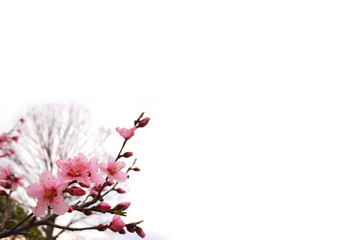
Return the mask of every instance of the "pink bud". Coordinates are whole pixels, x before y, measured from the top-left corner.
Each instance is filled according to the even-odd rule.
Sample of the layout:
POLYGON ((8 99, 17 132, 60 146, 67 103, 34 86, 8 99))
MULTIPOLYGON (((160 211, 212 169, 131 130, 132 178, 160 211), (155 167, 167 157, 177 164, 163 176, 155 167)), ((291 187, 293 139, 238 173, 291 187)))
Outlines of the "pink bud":
POLYGON ((149 117, 146 117, 140 121, 138 125, 138 127, 145 127, 148 123, 150 119, 149 117))
POLYGON ((124 210, 128 209, 128 207, 132 204, 129 202, 123 202, 121 203, 120 203, 113 208, 113 210, 124 210))
POLYGON ((105 212, 109 211, 111 208, 111 207, 108 203, 104 202, 101 203, 94 207, 94 209, 95 209, 104 213, 105 212))
POLYGON ((118 188, 116 191, 120 194, 126 193, 126 191, 121 188, 118 188))
POLYGON ((20 121, 22 125, 25 121, 24 118, 21 118, 20 121))
POLYGON ((125 152, 122 156, 126 158, 128 158, 134 155, 133 154, 132 152, 125 152))
POLYGON ((74 196, 82 196, 86 194, 86 191, 79 187, 72 187, 68 189, 67 188, 67 192, 70 194, 74 196))
POLYGON ((118 232, 122 230, 124 228, 125 224, 119 215, 114 215, 113 219, 109 227, 113 232, 118 232))
POLYGON ((69 213, 73 212, 73 208, 71 207, 70 206, 67 212, 69 212, 69 213))
POLYGON ((136 233, 140 236, 139 237, 143 238, 147 235, 143 232, 142 228, 141 228, 137 226, 135 226, 136 233))

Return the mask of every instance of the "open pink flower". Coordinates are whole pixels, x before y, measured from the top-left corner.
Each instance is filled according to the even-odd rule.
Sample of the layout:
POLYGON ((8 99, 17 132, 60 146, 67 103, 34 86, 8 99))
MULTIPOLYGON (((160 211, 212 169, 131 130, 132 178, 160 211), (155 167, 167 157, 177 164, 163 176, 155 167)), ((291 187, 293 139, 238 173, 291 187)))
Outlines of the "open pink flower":
POLYGON ((85 184, 90 184, 89 173, 88 175, 90 168, 90 163, 87 159, 85 155, 81 153, 77 153, 79 154, 75 157, 73 158, 69 158, 66 160, 58 160, 57 159, 56 164, 61 170, 62 171, 58 171, 58 178, 63 182, 70 182, 74 180, 76 180, 85 184))
POLYGON ((101 162, 100 167, 101 171, 105 173, 111 181, 115 180, 119 182, 123 182, 127 180, 127 174, 121 171, 125 166, 125 163, 123 162, 115 162, 115 159, 111 156, 109 156, 108 159, 108 164, 102 163, 101 162))
POLYGON ((117 127, 116 130, 121 136, 127 140, 131 138, 133 135, 134 137, 134 133, 136 129, 135 127, 134 127, 130 129, 122 128, 117 127))
POLYGON ((70 206, 65 202, 63 197, 61 195, 62 191, 67 187, 67 183, 62 183, 57 180, 55 181, 50 171, 46 170, 40 176, 40 183, 32 184, 28 186, 26 191, 28 196, 32 198, 38 198, 37 206, 33 209, 33 213, 36 218, 44 214, 49 206, 50 206, 56 215, 62 215, 66 213, 70 206))
POLYGON ((109 227, 113 232, 118 232, 122 230, 125 226, 125 224, 119 215, 114 215, 113 219, 109 227))

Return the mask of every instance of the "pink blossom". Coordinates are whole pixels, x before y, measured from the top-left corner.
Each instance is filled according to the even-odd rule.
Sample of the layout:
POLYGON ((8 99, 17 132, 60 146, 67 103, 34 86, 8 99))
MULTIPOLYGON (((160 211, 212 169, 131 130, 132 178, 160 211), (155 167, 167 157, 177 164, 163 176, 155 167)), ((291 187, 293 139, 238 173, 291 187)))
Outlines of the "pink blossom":
POLYGON ((32 198, 38 198, 37 206, 33 209, 33 213, 36 218, 44 214, 49 206, 50 206, 56 215, 62 215, 66 213, 69 209, 69 205, 65 202, 63 197, 61 195, 62 191, 67 187, 67 183, 63 183, 57 180, 55 181, 51 172, 47 170, 40 175, 40 183, 32 184, 28 186, 26 191, 28 196, 32 198))
POLYGON ((108 159, 108 164, 102 163, 101 162, 100 167, 101 171, 105 173, 111 181, 115 180, 119 182, 123 182, 127 180, 127 174, 121 171, 125 166, 125 163, 121 161, 119 162, 115 162, 115 159, 111 156, 109 156, 108 159))
POLYGON ((7 168, 1 168, 0 171, 0 180, 11 180, 12 175, 11 171, 11 167, 9 164, 7 168))
POLYGON ((63 182, 70 182, 74 180, 76 180, 83 183, 87 185, 90 184, 89 173, 90 167, 90 163, 87 159, 85 155, 81 153, 77 153, 79 154, 75 157, 73 158, 69 158, 66 160, 58 160, 57 159, 56 164, 61 170, 62 171, 58 171, 58 178, 63 182))
POLYGON ((7 166, 9 167, 0 169, 0 186, 1 186, 8 189, 10 188, 13 190, 17 189, 18 185, 23 186, 25 185, 20 181, 26 176, 22 175, 21 175, 17 177, 14 174, 11 170, 11 166, 9 165, 7 166))
POLYGON ((122 230, 125 226, 125 224, 119 215, 114 215, 113 219, 109 227, 113 232, 118 232, 122 230))
POLYGON ((127 140, 131 138, 133 135, 134 137, 134 133, 136 129, 135 127, 134 127, 130 129, 122 128, 117 127, 116 130, 121 136, 127 140))

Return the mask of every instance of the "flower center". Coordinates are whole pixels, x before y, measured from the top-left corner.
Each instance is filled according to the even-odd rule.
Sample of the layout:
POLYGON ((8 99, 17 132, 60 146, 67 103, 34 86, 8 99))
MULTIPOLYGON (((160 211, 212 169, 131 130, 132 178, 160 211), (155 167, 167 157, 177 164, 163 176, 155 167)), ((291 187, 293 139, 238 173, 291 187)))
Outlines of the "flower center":
POLYGON ((108 169, 109 173, 112 175, 116 174, 117 173, 117 169, 114 165, 113 167, 108 169))
POLYGON ((50 189, 45 189, 44 193, 44 197, 49 199, 50 200, 51 200, 55 197, 57 196, 56 189, 54 188, 50 189))

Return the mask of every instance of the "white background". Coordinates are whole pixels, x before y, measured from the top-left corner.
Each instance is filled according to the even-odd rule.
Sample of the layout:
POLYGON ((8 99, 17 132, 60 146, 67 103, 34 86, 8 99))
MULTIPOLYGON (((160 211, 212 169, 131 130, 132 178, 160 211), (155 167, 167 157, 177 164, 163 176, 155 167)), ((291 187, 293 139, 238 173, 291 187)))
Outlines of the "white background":
MULTIPOLYGON (((151 119, 149 126, 139 131, 127 147, 138 157, 138 166, 143 170, 130 180, 131 192, 126 198, 132 202, 128 217, 132 220, 144 219, 143 227, 149 240, 214 239, 243 240, 254 239, 266 240, 339 239, 339 179, 338 168, 339 124, 338 67, 339 61, 338 6, 335 1, 158 1, 1 1, 0 9, 0 125, 5 132, 30 104, 54 101, 75 101, 90 108, 95 120, 113 128, 128 126, 143 110, 151 119)), ((108 237, 94 232, 94 239, 108 237)), ((123 239, 139 239, 133 235, 126 235, 123 239)), ((112 153, 117 152, 118 146, 113 146, 112 153)))

